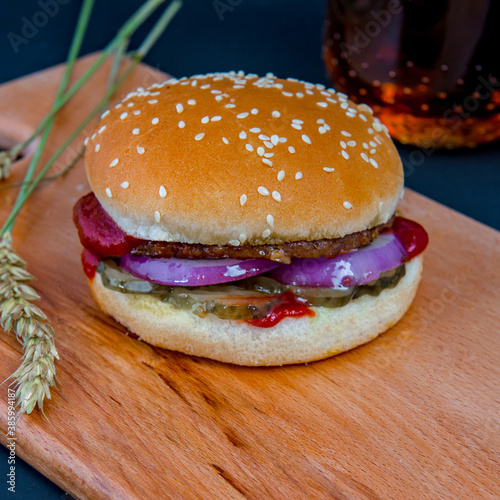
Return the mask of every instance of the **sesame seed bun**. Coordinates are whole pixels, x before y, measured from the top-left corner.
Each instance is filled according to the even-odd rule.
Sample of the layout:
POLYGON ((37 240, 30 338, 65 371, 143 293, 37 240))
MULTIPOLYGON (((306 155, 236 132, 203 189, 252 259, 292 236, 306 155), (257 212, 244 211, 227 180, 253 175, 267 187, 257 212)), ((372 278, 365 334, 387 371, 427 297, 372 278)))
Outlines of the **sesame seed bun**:
POLYGON ((258 244, 336 238, 384 223, 391 217, 403 192, 403 169, 397 152, 385 128, 366 105, 358 105, 331 89, 303 82, 231 72, 196 76, 167 82, 131 93, 113 109, 104 114, 94 133, 87 142, 86 167, 91 187, 105 210, 127 234, 149 240, 209 244, 258 244))
POLYGON ((322 359, 348 350, 370 341, 397 323, 411 305, 421 277, 423 256, 419 255, 406 265, 406 274, 394 288, 387 288, 375 297, 365 295, 340 308, 312 307, 315 317, 286 318, 272 328, 266 329, 256 327, 241 321, 222 320, 213 315, 201 318, 186 310, 181 310, 153 295, 139 295, 116 292, 104 287, 99 273, 89 283, 93 296, 102 309, 139 336, 141 340, 160 347, 240 365, 265 366, 307 362, 322 359))

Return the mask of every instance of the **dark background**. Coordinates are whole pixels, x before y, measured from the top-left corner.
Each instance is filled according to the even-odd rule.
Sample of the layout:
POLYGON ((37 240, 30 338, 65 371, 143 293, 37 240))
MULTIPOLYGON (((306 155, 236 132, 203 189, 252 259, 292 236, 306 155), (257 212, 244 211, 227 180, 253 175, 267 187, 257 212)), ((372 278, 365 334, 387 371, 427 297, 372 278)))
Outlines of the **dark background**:
MULTIPOLYGON (((178 77, 214 71, 241 70, 263 74, 270 71, 280 77, 294 77, 330 86, 321 58, 321 40, 326 0, 184 0, 184 6, 146 59, 148 64, 178 77), (220 16, 216 7, 224 11, 224 5, 228 8, 220 16)), ((415 148, 398 146, 405 168, 407 186, 423 194, 500 230, 500 147, 497 143, 474 150, 444 151, 418 153, 419 165, 412 165, 409 160, 415 148)), ((25 42, 14 47, 9 38, 9 33, 22 36, 23 26, 42 10, 39 0, 17 0, 2 3, 0 19, 0 83, 58 64, 65 60, 81 3, 79 0, 40 0, 58 5, 52 9, 58 11, 25 42)), ((126 19, 142 4, 142 0, 96 0, 90 27, 83 48, 83 53, 89 53, 103 48, 126 19)), ((68 497, 65 493, 29 466, 18 460, 16 466, 16 493, 9 495, 6 482, 7 464, 7 450, 0 446, 0 498, 37 499, 68 497)), ((132 41, 131 47, 135 47, 153 25, 151 21, 141 28, 132 41)))

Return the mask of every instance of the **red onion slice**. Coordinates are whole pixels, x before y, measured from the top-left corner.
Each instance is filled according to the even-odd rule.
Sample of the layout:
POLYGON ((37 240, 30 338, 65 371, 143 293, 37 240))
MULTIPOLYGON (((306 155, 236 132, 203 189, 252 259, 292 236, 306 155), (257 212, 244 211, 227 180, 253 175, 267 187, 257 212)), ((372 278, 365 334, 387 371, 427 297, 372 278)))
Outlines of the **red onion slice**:
POLYGON ((407 254, 403 246, 393 232, 386 232, 379 235, 375 241, 365 247, 338 256, 332 259, 319 258, 315 259, 292 259, 292 263, 288 265, 281 265, 271 272, 270 276, 280 282, 288 285, 330 288, 341 288, 365 284, 378 278, 382 272, 394 269, 407 259, 407 254))
POLYGON ((131 274, 139 278, 161 284, 176 286, 200 286, 231 282, 258 275, 273 269, 281 264, 275 262, 259 259, 245 260, 228 259, 206 260, 195 260, 171 258, 150 258, 142 256, 138 257, 127 254, 121 258, 120 266, 131 274))

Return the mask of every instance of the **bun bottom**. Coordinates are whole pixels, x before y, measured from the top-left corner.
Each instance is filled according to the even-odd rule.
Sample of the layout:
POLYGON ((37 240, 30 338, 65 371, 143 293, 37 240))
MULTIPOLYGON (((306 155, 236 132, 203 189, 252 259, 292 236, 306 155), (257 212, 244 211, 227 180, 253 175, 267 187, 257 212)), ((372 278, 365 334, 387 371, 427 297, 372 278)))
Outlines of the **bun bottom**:
POLYGON ((89 283, 93 296, 100 307, 147 343, 188 354, 240 365, 255 366, 271 366, 314 361, 338 354, 370 341, 399 321, 413 301, 422 273, 422 255, 406 264, 406 274, 394 288, 385 289, 376 297, 365 295, 340 308, 313 307, 315 317, 286 318, 272 328, 259 328, 242 321, 222 320, 213 315, 201 318, 186 310, 180 310, 154 296, 117 293, 104 287, 99 274, 89 283))

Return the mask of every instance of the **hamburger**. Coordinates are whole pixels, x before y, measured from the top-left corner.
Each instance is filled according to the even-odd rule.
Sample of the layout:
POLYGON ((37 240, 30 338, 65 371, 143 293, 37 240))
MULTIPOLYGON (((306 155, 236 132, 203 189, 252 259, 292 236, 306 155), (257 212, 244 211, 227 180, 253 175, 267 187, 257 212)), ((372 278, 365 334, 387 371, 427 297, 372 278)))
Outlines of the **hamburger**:
POLYGON ((144 341, 160 347, 240 365, 278 365, 319 360, 366 343, 395 324, 409 308, 420 281, 427 236, 421 225, 395 215, 396 207, 403 194, 403 170, 399 156, 386 130, 367 105, 358 105, 334 90, 298 80, 228 71, 172 80, 130 93, 112 109, 105 112, 91 137, 86 140, 86 169, 92 192, 80 199, 74 207, 74 219, 83 248, 82 262, 94 299, 100 307, 144 341))

